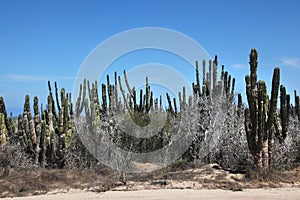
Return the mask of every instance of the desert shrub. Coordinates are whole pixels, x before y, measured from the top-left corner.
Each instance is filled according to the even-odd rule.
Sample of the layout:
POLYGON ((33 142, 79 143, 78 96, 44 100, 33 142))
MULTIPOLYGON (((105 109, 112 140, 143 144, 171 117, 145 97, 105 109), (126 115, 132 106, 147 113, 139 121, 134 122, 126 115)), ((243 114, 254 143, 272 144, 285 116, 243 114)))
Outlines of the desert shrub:
POLYGON ((2 169, 2 170, 11 168, 18 169, 24 169, 26 170, 36 166, 33 165, 33 161, 32 160, 24 150, 23 148, 16 144, 11 144, 10 143, 0 146, 0 169, 2 169))
POLYGON ((273 165, 272 167, 277 170, 285 170, 294 168, 299 166, 300 164, 300 137, 299 133, 300 129, 300 124, 298 119, 294 116, 292 116, 289 123, 288 132, 286 139, 282 142, 281 142, 275 138, 273 144, 273 165))
POLYGON ((72 141, 70 145, 66 150, 65 159, 65 168, 68 169, 76 170, 87 169, 97 169, 98 165, 98 161, 94 157, 86 148, 83 144, 78 134, 80 133, 75 133, 72 139, 72 141))
POLYGON ((189 121, 194 121, 198 118, 197 124, 193 131, 197 132, 195 140, 189 151, 195 159, 199 159, 206 163, 217 163, 223 167, 234 169, 243 169, 251 165, 252 160, 248 149, 246 136, 243 122, 244 118, 242 108, 238 108, 231 99, 223 98, 213 99, 213 103, 208 99, 202 99, 197 109, 193 110, 191 115, 189 121), (204 158, 200 156, 206 155, 204 158))

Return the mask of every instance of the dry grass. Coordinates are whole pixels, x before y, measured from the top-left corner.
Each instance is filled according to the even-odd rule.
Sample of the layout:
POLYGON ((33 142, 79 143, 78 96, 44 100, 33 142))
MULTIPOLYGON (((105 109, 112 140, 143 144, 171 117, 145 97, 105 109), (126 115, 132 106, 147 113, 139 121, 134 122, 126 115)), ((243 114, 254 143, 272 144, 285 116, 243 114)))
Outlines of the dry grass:
POLYGON ((43 194, 56 189, 68 190, 72 188, 75 189, 82 189, 89 188, 97 186, 99 191, 105 191, 110 189, 115 186, 116 181, 111 170, 106 169, 96 174, 96 173, 90 170, 77 171, 67 170, 48 170, 36 169, 34 170, 20 170, 22 171, 11 170, 8 176, 4 177, 0 180, 0 197, 28 196, 31 195, 43 194))
POLYGON ((279 172, 274 172, 255 178, 248 178, 246 173, 231 173, 230 171, 221 169, 217 164, 211 164, 207 165, 180 165, 163 169, 150 173, 128 174, 126 186, 118 180, 115 172, 107 168, 98 171, 86 170, 77 171, 71 170, 43 170, 39 169, 33 170, 11 170, 9 175, 0 179, 0 197, 28 196, 31 195, 43 194, 52 191, 57 191, 66 192, 71 189, 86 189, 90 191, 101 192, 109 190, 122 190, 126 191, 130 190, 153 189, 223 189, 227 190, 240 191, 246 188, 255 188, 294 187, 300 187, 300 167, 291 171, 279 172))

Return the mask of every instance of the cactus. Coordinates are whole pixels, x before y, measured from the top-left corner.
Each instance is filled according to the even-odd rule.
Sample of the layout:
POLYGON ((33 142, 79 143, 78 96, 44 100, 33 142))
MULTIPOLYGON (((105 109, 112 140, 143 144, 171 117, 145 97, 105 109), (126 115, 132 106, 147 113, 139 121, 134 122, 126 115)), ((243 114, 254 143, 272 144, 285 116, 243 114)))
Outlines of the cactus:
POLYGON ((79 118, 80 114, 81 113, 82 113, 84 107, 84 103, 86 98, 86 79, 84 79, 83 84, 80 84, 80 88, 79 95, 77 98, 76 105, 76 118, 79 118))
MULTIPOLYGON (((44 168, 45 168, 46 164, 46 158, 47 142, 49 145, 49 142, 47 140, 47 127, 46 122, 45 120, 41 122, 41 128, 40 147, 41 163, 41 167, 44 168)), ((45 113, 44 111, 43 116, 45 113)))
MULTIPOLYGON (((198 61, 195 62, 196 70, 196 84, 193 83, 193 87, 192 85, 194 91, 194 95, 195 94, 199 96, 201 96, 200 83, 199 74, 199 70, 198 61)), ((203 64, 204 74, 205 72, 205 61, 203 60, 202 66, 203 64)))
POLYGON ((21 114, 19 116, 18 114, 17 127, 18 132, 17 133, 20 144, 22 147, 26 148, 27 144, 27 139, 25 131, 23 124, 23 118, 21 114))
POLYGON ((16 121, 13 116, 12 112, 11 111, 10 116, 8 119, 8 127, 7 125, 8 132, 8 136, 14 139, 15 140, 17 140, 16 136, 17 132, 17 128, 16 121))
POLYGON ((214 60, 213 63, 213 86, 212 88, 214 89, 212 89, 214 96, 217 95, 217 80, 218 76, 217 78, 218 74, 218 64, 217 55, 216 55, 214 60))
MULTIPOLYGON (((52 107, 51 110, 53 114, 53 116, 55 119, 56 122, 58 117, 56 113, 54 98, 53 97, 51 85, 50 81, 48 81, 48 85, 49 95, 51 99, 52 102, 51 103, 52 107)), ((56 96, 58 99, 58 93, 57 91, 56 96)))
POLYGON ((35 127, 36 141, 36 146, 34 150, 35 156, 35 164, 38 164, 39 160, 40 153, 41 149, 40 146, 43 146, 44 141, 41 140, 41 138, 44 138, 44 132, 42 132, 41 122, 40 115, 38 108, 39 108, 38 103, 38 97, 35 96, 34 99, 34 123, 35 127))
POLYGON ((107 110, 107 104, 106 89, 106 85, 104 84, 102 84, 102 109, 105 114, 107 110))
POLYGON ((276 130, 278 136, 282 134, 281 126, 278 122, 276 109, 277 103, 279 86, 280 78, 280 69, 275 67, 273 75, 271 94, 271 98, 268 97, 267 92, 266 86, 264 81, 257 81, 257 66, 258 64, 257 59, 258 55, 256 49, 252 49, 250 55, 250 69, 251 73, 245 77, 246 85, 246 90, 247 100, 250 107, 245 109, 245 126, 248 144, 249 149, 251 154, 253 155, 256 166, 260 169, 267 169, 270 165, 270 157, 269 157, 271 149, 269 145, 271 141, 273 132, 273 126, 276 130))
MULTIPOLYGON (((148 77, 147 76, 145 81, 146 83, 145 89, 146 88, 145 94, 143 94, 143 90, 142 89, 140 90, 139 99, 139 103, 137 103, 136 95, 136 91, 135 87, 131 88, 127 77, 125 69, 123 73, 126 85, 129 94, 127 99, 127 96, 126 98, 125 90, 123 89, 120 76, 118 78, 120 91, 121 91, 126 108, 132 112, 138 112, 147 114, 151 111, 149 110, 153 110, 154 102, 153 93, 151 90, 148 77), (134 104, 132 105, 129 104, 134 104)), ((160 109, 162 109, 162 101, 160 96, 160 109)), ((158 99, 157 102, 158 104, 158 99)))
POLYGON ((295 103, 295 107, 294 110, 297 116, 299 121, 300 121, 300 105, 299 96, 297 94, 296 90, 294 90, 295 103))
MULTIPOLYGON (((44 167, 47 165, 53 167, 57 166, 59 167, 63 167, 64 159, 64 154, 66 146, 66 137, 69 136, 68 140, 69 144, 73 133, 73 110, 70 98, 71 98, 71 94, 66 94, 65 89, 61 89, 59 99, 57 85, 55 81, 55 88, 56 102, 52 95, 51 85, 48 81, 49 94, 47 100, 47 109, 43 111, 41 105, 41 114, 39 111, 39 102, 38 97, 35 96, 33 100, 33 115, 30 106, 30 99, 29 94, 25 96, 24 108, 23 115, 18 116, 17 128, 18 132, 17 134, 20 143, 34 159, 34 164, 44 167), (58 113, 55 109, 55 101, 57 105, 58 113), (59 116, 55 116, 57 112, 59 116)), ((11 127, 15 126, 13 123, 11 127)))
POLYGON ((0 114, 1 112, 4 116, 4 119, 6 127, 9 128, 9 124, 8 121, 6 108, 5 104, 4 99, 1 95, 0 98, 0 114))
POLYGON ((222 70, 219 80, 218 77, 218 58, 216 55, 214 60, 209 60, 208 71, 207 73, 206 70, 206 63, 203 59, 202 66, 203 69, 202 72, 203 73, 202 94, 200 89, 199 76, 198 63, 196 60, 196 84, 192 82, 192 87, 195 95, 200 97, 201 96, 211 96, 212 98, 223 97, 233 100, 235 88, 235 78, 231 78, 231 74, 230 76, 227 71, 224 71, 224 65, 222 65, 222 70))
POLYGON ((37 165, 39 164, 40 147, 41 129, 40 119, 39 115, 38 106, 38 98, 34 96, 34 117, 33 119, 30 107, 30 99, 29 95, 26 95, 25 98, 24 108, 23 119, 23 123, 24 123, 22 127, 24 128, 23 132, 23 137, 20 139, 26 139, 26 145, 28 150, 30 150, 34 156, 34 164, 37 165), (26 134, 24 134, 25 131, 26 134))
POLYGON ((239 92, 238 97, 238 108, 237 115, 240 117, 242 113, 241 114, 242 110, 243 103, 242 100, 242 96, 239 92))
POLYGON ((177 114, 176 102, 174 99, 174 105, 175 109, 173 108, 171 99, 168 93, 166 93, 166 95, 169 107, 168 110, 170 112, 171 116, 176 116, 177 114))
POLYGON ((30 99, 29 95, 26 95, 25 97, 24 110, 24 114, 27 118, 29 124, 29 128, 31 137, 31 141, 33 145, 36 145, 37 144, 37 140, 35 127, 34 120, 32 117, 32 114, 30 108, 30 99))
POLYGON ((0 113, 2 113, 4 118, 4 123, 7 133, 7 135, 6 136, 10 138, 11 137, 15 137, 16 127, 15 121, 14 120, 12 116, 12 113, 10 113, 10 117, 8 118, 5 104, 4 99, 3 97, 0 97, 0 113))
POLYGON ((280 115, 282 130, 282 136, 281 140, 283 140, 285 139, 287 135, 289 122, 290 104, 290 95, 288 94, 286 94, 286 90, 284 86, 282 84, 280 87, 280 115))
POLYGON ((0 146, 6 144, 7 140, 7 137, 8 131, 6 127, 5 120, 5 114, 1 113, 0 114, 0 146))

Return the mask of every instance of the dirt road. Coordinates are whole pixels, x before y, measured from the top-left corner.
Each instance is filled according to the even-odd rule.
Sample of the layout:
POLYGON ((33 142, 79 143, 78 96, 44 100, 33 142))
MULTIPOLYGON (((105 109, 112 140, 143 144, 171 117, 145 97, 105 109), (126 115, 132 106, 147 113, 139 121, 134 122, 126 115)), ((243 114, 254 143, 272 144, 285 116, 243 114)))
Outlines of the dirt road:
MULTIPOLYGON (((73 190, 66 193, 49 194, 38 196, 25 197, 21 197, 13 198, 15 200, 21 199, 28 200, 37 200, 41 199, 46 200, 94 200, 108 199, 113 200, 136 200, 140 199, 147 200, 163 200, 167 199, 178 200, 184 199, 188 200, 209 199, 246 199, 244 200, 257 199, 265 200, 270 199, 271 200, 284 199, 295 200, 300 198, 300 188, 281 188, 277 189, 247 189, 242 191, 236 192, 225 190, 187 190, 189 189, 181 190, 176 189, 168 190, 164 189, 158 190, 149 190, 127 191, 110 191, 103 193, 96 193, 88 192, 77 190, 73 190)), ((4 200, 12 199, 10 198, 4 198, 4 200)))

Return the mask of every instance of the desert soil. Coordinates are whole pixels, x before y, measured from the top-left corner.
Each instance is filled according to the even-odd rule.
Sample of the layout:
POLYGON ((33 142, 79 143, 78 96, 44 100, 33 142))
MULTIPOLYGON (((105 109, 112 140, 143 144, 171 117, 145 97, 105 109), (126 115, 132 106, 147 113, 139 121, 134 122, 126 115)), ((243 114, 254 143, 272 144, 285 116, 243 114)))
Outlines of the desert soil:
POLYGON ((7 199, 15 198, 13 199, 38 200, 36 199, 54 200, 101 199, 125 200, 128 199, 148 199, 152 200, 167 199, 244 199, 300 199, 300 167, 290 171, 275 173, 265 177, 247 178, 245 173, 234 173, 225 169, 220 168, 217 164, 208 164, 210 165, 180 167, 165 169, 150 173, 128 174, 126 185, 119 181, 117 173, 109 169, 104 168, 96 172, 85 170, 78 171, 68 170, 31 170, 21 171, 11 170, 9 175, 0 177, 0 198, 7 199))

